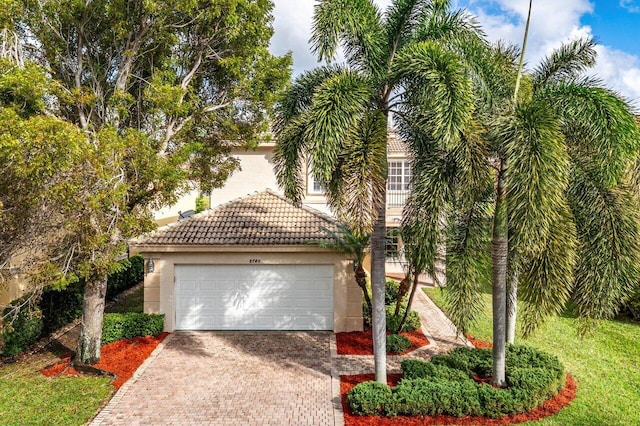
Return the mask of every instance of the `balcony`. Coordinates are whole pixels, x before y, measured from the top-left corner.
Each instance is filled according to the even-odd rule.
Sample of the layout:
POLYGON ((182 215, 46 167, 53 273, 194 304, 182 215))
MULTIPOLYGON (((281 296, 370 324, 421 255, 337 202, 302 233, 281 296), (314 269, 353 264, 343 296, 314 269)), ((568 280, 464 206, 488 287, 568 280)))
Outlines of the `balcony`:
POLYGON ((397 208, 402 209, 404 206, 410 192, 409 190, 404 190, 400 191, 396 190, 387 190, 386 197, 387 197, 386 201, 386 205, 387 209, 393 209, 397 208))

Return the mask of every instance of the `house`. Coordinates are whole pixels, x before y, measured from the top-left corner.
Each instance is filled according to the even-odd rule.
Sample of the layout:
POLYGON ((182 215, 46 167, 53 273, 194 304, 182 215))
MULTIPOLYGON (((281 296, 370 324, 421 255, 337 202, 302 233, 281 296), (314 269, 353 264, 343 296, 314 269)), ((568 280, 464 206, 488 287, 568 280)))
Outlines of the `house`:
POLYGON ((337 222, 329 215, 305 205, 296 206, 277 192, 267 190, 230 201, 181 221, 170 224, 130 242, 130 253, 141 253, 146 260, 146 272, 144 282, 144 311, 165 313, 165 331, 182 330, 314 330, 353 331, 362 330, 362 295, 353 275, 352 262, 348 255, 319 247, 317 243, 331 240, 323 228, 335 231, 337 222))
MULTIPOLYGON (((402 273, 404 264, 402 253, 402 243, 398 232, 401 220, 402 210, 410 190, 411 170, 407 148, 395 133, 391 133, 387 145, 388 161, 387 206, 386 216, 387 230, 386 254, 387 258, 386 271, 392 273, 402 273)), ((273 154, 276 143, 268 142, 260 145, 255 149, 237 149, 232 153, 240 161, 240 170, 231 175, 222 188, 213 190, 209 196, 211 209, 243 195, 267 189, 283 194, 278 185, 274 171, 273 154)), ((331 211, 329 207, 321 185, 315 181, 309 171, 305 170, 305 183, 303 204, 331 215, 331 211)), ((194 208, 198 192, 194 191, 180 199, 177 205, 155 212, 156 221, 161 225, 178 220, 178 213, 194 208)))

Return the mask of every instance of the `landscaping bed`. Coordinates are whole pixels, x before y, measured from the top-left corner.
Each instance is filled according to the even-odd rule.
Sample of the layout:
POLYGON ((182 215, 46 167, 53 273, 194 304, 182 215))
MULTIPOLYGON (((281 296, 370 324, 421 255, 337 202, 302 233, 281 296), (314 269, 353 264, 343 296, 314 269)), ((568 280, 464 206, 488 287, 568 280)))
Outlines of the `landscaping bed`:
MULTIPOLYGON (((101 351, 101 361, 91 367, 115 374, 115 378, 112 384, 118 390, 133 374, 138 368, 148 357, 158 345, 169 334, 165 332, 155 336, 135 337, 131 339, 122 339, 102 346, 101 351)), ((71 362, 71 357, 69 356, 63 358, 57 363, 42 370, 42 374, 47 377, 68 376, 68 375, 75 376, 82 374, 75 370, 71 362)))
MULTIPOLYGON (((336 333, 337 353, 340 355, 373 355, 373 344, 372 329, 367 329, 363 331, 336 333)), ((429 344, 429 341, 424 334, 421 329, 411 331, 401 332, 400 335, 405 336, 410 340, 411 344, 410 348, 397 355, 404 355, 429 344)))
POLYGON ((341 376, 341 389, 346 425, 381 424, 506 424, 539 419, 556 413, 575 398, 575 381, 564 373, 564 369, 556 357, 530 347, 520 346, 509 346, 507 352, 507 388, 496 388, 490 385, 491 363, 491 350, 485 349, 457 348, 447 354, 434 356, 430 362, 415 360, 405 360, 402 364, 403 375, 401 381, 395 376, 389 386, 370 381, 373 376, 341 376))

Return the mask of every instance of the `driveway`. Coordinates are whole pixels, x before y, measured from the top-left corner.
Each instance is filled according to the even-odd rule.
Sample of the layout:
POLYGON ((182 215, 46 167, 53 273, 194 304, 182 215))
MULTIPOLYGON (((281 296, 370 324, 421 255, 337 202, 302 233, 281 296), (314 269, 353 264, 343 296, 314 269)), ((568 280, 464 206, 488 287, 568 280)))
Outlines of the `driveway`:
POLYGON ((334 411, 332 391, 330 345, 331 332, 180 332, 170 334, 161 349, 141 367, 142 374, 126 383, 91 424, 98 425, 156 425, 161 424, 184 425, 334 425, 334 411))

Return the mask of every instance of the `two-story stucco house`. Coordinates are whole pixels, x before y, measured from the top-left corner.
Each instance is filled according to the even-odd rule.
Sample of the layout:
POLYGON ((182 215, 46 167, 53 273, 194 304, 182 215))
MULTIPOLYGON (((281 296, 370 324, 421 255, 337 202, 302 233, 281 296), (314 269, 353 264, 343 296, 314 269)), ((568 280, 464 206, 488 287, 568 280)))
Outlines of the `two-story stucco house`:
MULTIPOLYGON (((403 208, 410 189, 411 170, 406 146, 391 132, 387 146, 388 158, 387 208, 387 272, 403 273, 402 243, 398 233, 403 208)), ((262 143, 257 149, 237 149, 232 154, 239 159, 240 167, 225 183, 224 187, 213 190, 209 197, 210 208, 214 208, 240 197, 269 189, 277 193, 284 193, 277 183, 273 165, 274 142, 262 143)), ((306 170, 305 188, 303 204, 331 215, 322 187, 315 181, 310 173, 306 170)), ((180 199, 176 205, 156 212, 156 220, 161 225, 177 221, 180 213, 195 209, 195 201, 199 194, 196 190, 180 199)))

